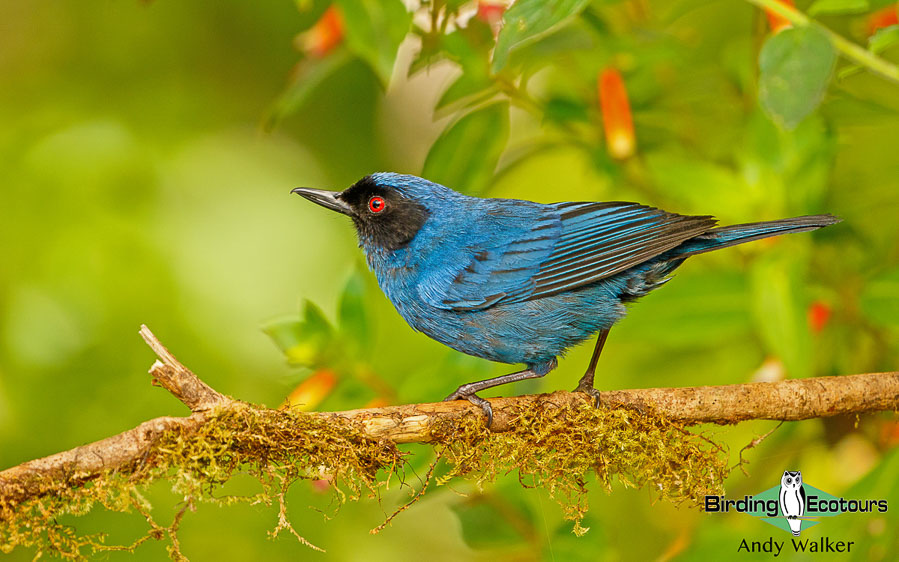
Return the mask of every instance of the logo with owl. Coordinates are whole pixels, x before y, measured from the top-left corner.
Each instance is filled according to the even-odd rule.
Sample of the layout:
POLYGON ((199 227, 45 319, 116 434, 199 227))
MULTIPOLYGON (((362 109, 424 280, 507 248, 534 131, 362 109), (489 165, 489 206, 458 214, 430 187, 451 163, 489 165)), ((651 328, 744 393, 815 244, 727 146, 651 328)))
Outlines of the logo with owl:
MULTIPOLYGON (((884 498, 849 498, 835 496, 804 482, 801 471, 788 470, 783 472, 780 483, 758 494, 733 498, 722 495, 705 495, 704 510, 708 513, 720 513, 735 512, 748 514, 791 534, 795 537, 799 537, 802 530, 806 530, 816 525, 825 519, 846 513, 855 514, 882 514, 888 512, 888 500, 884 498)), ((807 544, 800 540, 797 544, 807 544)))
POLYGON ((802 518, 806 510, 806 495, 803 485, 801 471, 785 471, 781 479, 781 483, 779 495, 779 503, 781 515, 786 518, 790 528, 791 533, 795 536, 800 536, 802 524, 802 518))

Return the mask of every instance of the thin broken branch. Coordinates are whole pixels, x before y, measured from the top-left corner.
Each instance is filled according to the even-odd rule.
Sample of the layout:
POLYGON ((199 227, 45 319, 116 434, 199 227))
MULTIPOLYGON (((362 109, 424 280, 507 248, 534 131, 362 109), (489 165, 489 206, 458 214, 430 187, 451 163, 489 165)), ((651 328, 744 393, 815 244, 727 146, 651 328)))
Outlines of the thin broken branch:
MULTIPOLYGON (((686 424, 712 423, 731 424, 754 419, 793 421, 813 418, 899 409, 899 372, 879 373, 721 386, 639 389, 602 392, 601 405, 606 408, 624 407, 652 411, 671 420, 686 424)), ((154 379, 191 409, 192 414, 186 417, 161 417, 143 423, 132 429, 106 439, 0 471, 0 503, 13 504, 63 488, 84 483, 106 471, 125 469, 138 462, 167 431, 193 432, 207 422, 212 412, 231 409, 260 408, 235 400, 212 389, 176 359, 144 325, 139 332, 159 358, 149 370, 154 379)), ((337 412, 314 413, 309 415, 352 422, 364 437, 401 443, 433 441, 437 428, 466 416, 482 416, 481 409, 465 401, 405 405, 337 412)), ((550 407, 580 406, 588 403, 585 395, 569 392, 490 399, 494 413, 494 432, 508 431, 521 408, 538 403, 550 407)))

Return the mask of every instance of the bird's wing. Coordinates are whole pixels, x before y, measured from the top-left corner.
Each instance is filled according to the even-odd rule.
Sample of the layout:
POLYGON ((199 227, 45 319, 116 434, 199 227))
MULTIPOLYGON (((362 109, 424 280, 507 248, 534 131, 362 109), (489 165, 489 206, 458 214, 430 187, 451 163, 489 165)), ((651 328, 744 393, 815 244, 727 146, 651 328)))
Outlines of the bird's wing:
POLYGON ((532 222, 530 227, 518 232, 513 240, 497 244, 484 244, 478 249, 472 248, 470 259, 445 279, 444 283, 429 287, 427 302, 440 308, 456 310, 472 310, 486 308, 498 302, 511 303, 541 298, 593 283, 649 260, 710 229, 716 224, 711 216, 684 216, 633 203, 608 202, 604 203, 562 203, 545 207, 540 219, 532 222))
POLYGON ((540 265, 550 254, 561 233, 562 225, 557 215, 542 213, 528 220, 495 214, 491 219, 499 223, 499 228, 488 228, 482 240, 469 243, 461 249, 461 261, 458 252, 453 251, 449 256, 443 256, 443 267, 431 272, 418 282, 418 291, 423 300, 438 308, 453 310, 476 310, 486 308, 501 300, 519 298, 533 292, 534 286, 533 278, 539 270, 540 265))

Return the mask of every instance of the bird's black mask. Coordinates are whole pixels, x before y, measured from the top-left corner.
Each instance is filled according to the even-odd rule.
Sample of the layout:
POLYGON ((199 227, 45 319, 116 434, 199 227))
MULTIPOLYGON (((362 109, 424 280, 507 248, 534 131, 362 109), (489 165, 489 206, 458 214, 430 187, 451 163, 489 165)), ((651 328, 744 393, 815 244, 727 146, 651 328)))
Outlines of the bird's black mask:
POLYGON ((404 196, 393 186, 379 184, 370 176, 366 176, 342 192, 338 193, 308 188, 297 188, 292 191, 322 206, 352 217, 361 246, 396 250, 406 246, 415 236, 429 216, 428 210, 421 204, 404 196))

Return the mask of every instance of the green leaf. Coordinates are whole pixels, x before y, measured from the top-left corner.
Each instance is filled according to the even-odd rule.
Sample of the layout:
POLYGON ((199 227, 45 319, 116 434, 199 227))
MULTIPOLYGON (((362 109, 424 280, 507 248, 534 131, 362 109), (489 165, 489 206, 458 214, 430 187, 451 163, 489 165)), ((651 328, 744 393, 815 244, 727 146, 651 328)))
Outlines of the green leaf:
POLYGON ((623 337, 638 340, 652 334, 654 344, 664 347, 683 348, 725 345, 730 342, 745 340, 752 332, 753 327, 749 304, 750 293, 745 271, 710 271, 700 274, 687 270, 663 288, 646 297, 646 307, 636 307, 628 313, 628 320, 615 327, 623 337))
POLYGON ((796 256, 783 253, 779 255, 773 253, 764 256, 754 263, 751 272, 754 312, 756 322, 765 344, 766 350, 781 359, 790 378, 803 378, 811 375, 813 367, 811 338, 807 323, 804 293, 805 285, 800 274, 800 265, 796 256))
POLYGON ((295 317, 273 321, 263 326, 263 330, 285 354, 289 363, 293 365, 313 367, 319 363, 333 339, 333 329, 319 308, 310 301, 305 301, 305 310, 302 320, 295 317))
POLYGON ((899 42, 899 25, 893 25, 888 27, 878 29, 869 39, 868 46, 870 51, 874 53, 880 53, 895 43, 899 42))
POLYGON ((792 129, 818 106, 822 99, 832 74, 836 58, 836 54, 827 36, 815 26, 787 29, 769 38, 765 43, 760 54, 759 100, 762 107, 771 119, 784 128, 792 129))
POLYGON ((861 292, 860 301, 861 308, 866 317, 882 325, 899 327, 899 268, 894 268, 868 281, 861 292))
POLYGON ((499 157, 505 146, 509 131, 508 103, 503 102, 489 105, 466 115, 448 127, 433 144, 426 159, 422 173, 424 177, 452 188, 470 193, 479 191, 485 187, 493 176, 499 157))
POLYGON ((463 73, 444 91, 437 104, 434 110, 440 110, 454 104, 460 104, 464 105, 473 104, 484 101, 496 93, 493 87, 493 82, 485 77, 474 76, 468 73, 463 73))
MULTIPOLYGON (((466 544, 477 549, 499 548, 520 544, 528 538, 522 533, 534 528, 535 517, 521 495, 507 483, 504 490, 498 489, 480 494, 471 494, 466 501, 452 505, 452 509, 458 518, 466 544)), ((516 481, 512 485, 519 485, 516 481)))
POLYGON ((351 60, 348 52, 344 49, 340 49, 321 59, 308 59, 300 63, 300 70, 285 91, 281 93, 269 109, 263 121, 263 130, 270 131, 277 127, 282 120, 298 110, 306 101, 316 88, 351 60))
POLYGON ((449 105, 472 105, 485 101, 495 93, 494 83, 489 74, 488 53, 493 44, 493 36, 488 26, 475 19, 468 27, 446 35, 442 39, 442 51, 461 67, 462 73, 445 91, 438 102, 436 109, 442 109, 449 105))
POLYGON ((347 336, 347 341, 362 343, 368 341, 370 335, 368 318, 365 299, 365 286, 363 278, 357 272, 351 276, 341 296, 338 308, 339 325, 341 332, 347 336))
POLYGON ((501 70, 505 65, 511 52, 538 39, 562 26, 579 13, 587 6, 589 0, 560 0, 549 2, 542 0, 519 0, 508 9, 503 16, 503 26, 498 36, 493 58, 493 63, 492 67, 494 72, 501 70))
POLYGON ((561 123, 573 121, 583 122, 588 120, 588 109, 583 99, 558 97, 552 97, 546 103, 544 110, 544 120, 561 123))
POLYGON ((412 17, 400 0, 336 0, 344 19, 347 45, 355 54, 367 62, 379 77, 383 86, 389 82, 399 46, 410 29, 412 17))
POLYGON ((854 14, 866 12, 871 8, 867 0, 817 0, 809 7, 808 12, 811 15, 828 14, 854 14))
MULTIPOLYGON (((893 25, 888 27, 879 29, 868 39, 868 49, 873 53, 877 54, 887 49, 891 46, 899 42, 899 25, 893 25)), ((841 80, 863 70, 862 66, 853 64, 846 66, 839 71, 838 76, 841 80)))

